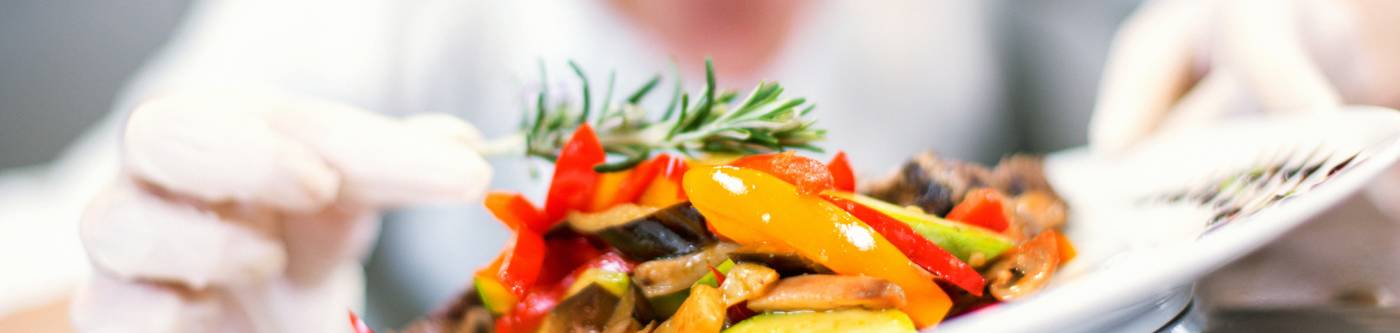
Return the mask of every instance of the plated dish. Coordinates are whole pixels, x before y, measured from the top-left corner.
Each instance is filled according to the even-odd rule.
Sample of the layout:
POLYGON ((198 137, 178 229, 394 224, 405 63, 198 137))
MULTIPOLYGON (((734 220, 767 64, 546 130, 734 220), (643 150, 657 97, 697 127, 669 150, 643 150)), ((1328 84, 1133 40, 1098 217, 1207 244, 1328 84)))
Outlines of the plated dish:
POLYGON ((522 152, 555 162, 550 191, 539 207, 517 193, 492 193, 486 203, 517 237, 450 305, 409 327, 408 332, 631 331, 785 331, 1102 332, 1158 330, 1188 307, 1193 280, 1250 252, 1354 194, 1400 159, 1400 111, 1368 107, 1290 116, 1258 117, 1161 135, 1127 155, 1103 156, 1078 148, 1039 159, 1014 156, 991 168, 917 155, 890 177, 865 182, 858 195, 843 153, 825 162, 790 152, 813 149, 824 133, 815 127, 804 99, 781 98, 782 87, 765 82, 744 98, 715 89, 712 76, 706 89, 693 98, 678 89, 658 119, 639 104, 659 84, 656 78, 614 106, 606 97, 591 117, 586 83, 581 104, 547 102, 543 91, 533 120, 526 122, 522 152))
POLYGON ((844 152, 825 162, 795 151, 814 150, 823 133, 808 116, 812 108, 799 98, 783 98, 781 85, 762 83, 744 98, 714 89, 712 74, 694 102, 684 93, 658 118, 640 109, 641 100, 658 84, 654 79, 614 107, 608 99, 590 116, 587 84, 581 109, 563 104, 550 108, 542 92, 534 119, 526 124, 525 153, 554 161, 550 186, 541 206, 518 193, 489 192, 484 204, 515 236, 492 264, 482 268, 456 304, 409 329, 416 332, 699 332, 844 331, 907 332, 935 327, 944 320, 1033 295, 1049 284, 1061 266, 1075 258, 1074 244, 1060 233, 1071 211, 1045 178, 1040 159, 1013 155, 992 168, 939 158, 932 153, 916 156, 888 177, 866 182, 862 193, 844 152))
POLYGON ((1356 194, 1400 161, 1400 111, 1361 106, 1292 115, 1257 115, 1160 135, 1127 154, 1107 157, 1079 148, 1046 156, 1046 177, 1074 211, 1065 231, 1078 248, 1078 257, 1063 268, 1052 284, 1035 296, 953 320, 937 328, 938 332, 1118 332, 1157 331, 1189 307, 1193 281, 1259 248, 1345 200, 1368 200, 1356 194))

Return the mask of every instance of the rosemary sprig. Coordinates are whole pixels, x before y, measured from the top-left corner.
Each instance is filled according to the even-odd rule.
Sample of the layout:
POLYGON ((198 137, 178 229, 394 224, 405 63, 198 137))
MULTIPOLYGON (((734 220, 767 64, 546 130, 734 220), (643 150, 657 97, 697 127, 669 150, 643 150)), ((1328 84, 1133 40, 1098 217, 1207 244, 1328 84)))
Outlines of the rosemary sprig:
MULTIPOLYGON (((720 154, 748 154, 795 149, 821 151, 814 143, 824 139, 825 131, 814 127, 814 121, 807 116, 815 107, 803 98, 783 98, 783 87, 775 82, 761 82, 741 102, 735 103, 738 95, 735 91, 721 90, 717 87, 712 62, 707 59, 705 85, 695 101, 681 88, 681 79, 676 79, 671 99, 658 119, 640 104, 660 83, 663 77, 656 75, 616 104, 611 101, 613 76, 610 75, 605 96, 598 110, 589 110, 593 106, 589 79, 580 67, 572 61, 568 64, 582 85, 582 106, 575 106, 566 101, 551 101, 543 88, 536 97, 535 114, 522 125, 526 155, 553 161, 567 139, 577 127, 587 121, 591 124, 610 157, 608 162, 595 168, 601 172, 627 169, 649 158, 652 153, 660 151, 677 151, 688 155, 697 152, 720 154)), ((541 65, 541 79, 547 78, 541 65)))

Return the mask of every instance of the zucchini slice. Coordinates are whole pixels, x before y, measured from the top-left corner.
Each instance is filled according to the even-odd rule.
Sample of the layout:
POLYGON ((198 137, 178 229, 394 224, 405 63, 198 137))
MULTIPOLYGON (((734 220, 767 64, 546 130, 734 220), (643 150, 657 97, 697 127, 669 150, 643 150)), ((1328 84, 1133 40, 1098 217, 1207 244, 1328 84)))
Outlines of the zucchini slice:
POLYGON ((872 311, 868 310, 837 310, 839 311, 811 312, 766 313, 745 320, 726 329, 722 333, 779 332, 814 332, 818 333, 831 332, 915 332, 914 324, 906 314, 897 310, 872 311))

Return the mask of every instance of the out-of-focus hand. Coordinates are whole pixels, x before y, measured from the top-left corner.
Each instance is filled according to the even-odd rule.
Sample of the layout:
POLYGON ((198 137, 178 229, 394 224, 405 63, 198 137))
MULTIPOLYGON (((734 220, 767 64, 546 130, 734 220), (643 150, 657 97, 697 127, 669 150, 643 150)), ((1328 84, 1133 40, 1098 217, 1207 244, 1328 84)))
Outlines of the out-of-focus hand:
POLYGON ((73 303, 73 321, 81 332, 333 332, 347 330, 346 311, 362 304, 362 273, 359 261, 374 240, 379 209, 411 204, 468 202, 478 197, 488 184, 492 170, 473 149, 480 137, 472 126, 442 114, 395 119, 327 101, 270 93, 220 92, 173 95, 148 101, 132 112, 122 137, 123 174, 89 205, 81 222, 81 236, 95 273, 73 303))
POLYGON ((1400 2, 1380 0, 1151 0, 1125 22, 1115 38, 1101 84, 1090 132, 1090 144, 1096 151, 1112 153, 1122 150, 1157 131, 1214 120, 1227 113, 1241 111, 1284 112, 1308 112, 1334 110, 1341 104, 1361 104, 1400 107, 1400 43, 1400 2))
MULTIPOLYGON (((1400 1, 1381 0, 1151 0, 1125 22, 1115 38, 1101 84, 1088 138, 1094 152, 1108 154, 1121 152, 1154 133, 1218 120, 1227 114, 1243 112, 1329 112, 1344 104, 1364 104, 1400 108, 1400 37, 1400 1)), ((1400 220, 1400 194, 1377 188, 1370 191, 1380 207, 1392 210, 1392 216, 1400 220)), ((1400 183, 1400 167, 1396 167, 1381 182, 1400 183)))

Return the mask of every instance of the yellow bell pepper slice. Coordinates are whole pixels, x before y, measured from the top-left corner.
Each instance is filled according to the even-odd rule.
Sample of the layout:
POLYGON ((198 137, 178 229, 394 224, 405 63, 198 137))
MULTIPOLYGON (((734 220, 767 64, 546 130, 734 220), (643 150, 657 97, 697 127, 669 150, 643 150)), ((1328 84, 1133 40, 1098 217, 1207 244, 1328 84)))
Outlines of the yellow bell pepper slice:
POLYGON ((799 194, 795 186, 763 172, 729 166, 706 166, 693 168, 684 175, 683 187, 692 204, 703 213, 720 235, 741 234, 746 237, 729 237, 741 243, 758 240, 788 245, 802 255, 820 263, 839 274, 871 276, 886 279, 898 285, 904 290, 908 302, 900 309, 908 314, 919 327, 932 327, 942 320, 951 307, 950 298, 934 283, 934 277, 914 264, 897 248, 871 228, 847 212, 817 196, 799 194))

